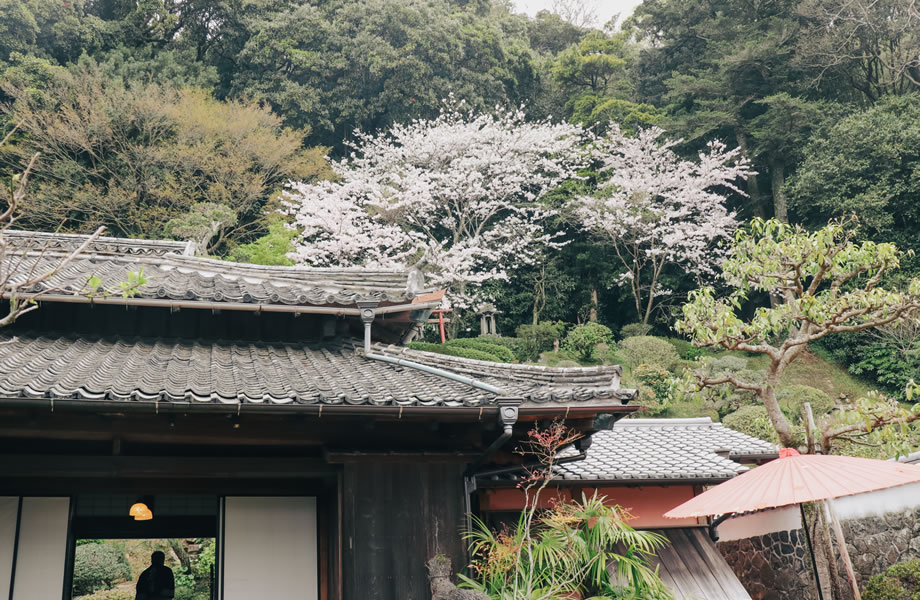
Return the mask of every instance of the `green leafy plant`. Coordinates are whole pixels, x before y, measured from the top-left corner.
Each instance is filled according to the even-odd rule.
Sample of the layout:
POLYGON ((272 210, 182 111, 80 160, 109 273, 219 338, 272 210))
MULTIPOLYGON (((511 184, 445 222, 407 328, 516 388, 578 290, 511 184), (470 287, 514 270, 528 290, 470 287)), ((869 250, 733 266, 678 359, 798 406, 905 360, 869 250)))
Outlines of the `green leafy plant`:
POLYGON ((920 560, 915 559, 896 563, 882 573, 874 575, 870 578, 862 596, 864 600, 920 600, 920 560))
POLYGON ((777 434, 772 426, 766 410, 763 406, 759 406, 752 405, 742 407, 722 419, 722 424, 729 428, 766 441, 774 443, 778 442, 777 434))
POLYGON ((777 393, 777 399, 785 415, 793 423, 801 423, 803 418, 803 408, 805 403, 810 403, 815 418, 821 418, 832 410, 835 405, 834 401, 823 391, 810 386, 797 384, 782 388, 777 393))
POLYGON ((582 361, 587 362, 594 360, 598 344, 608 344, 612 341, 613 335, 611 330, 607 327, 599 323, 594 322, 590 322, 575 327, 568 332, 563 342, 563 347, 574 354, 582 361))
POLYGON ((625 338, 637 336, 645 336, 649 335, 653 328, 651 325, 643 323, 629 323, 622 326, 620 330, 620 337, 625 339, 625 338))
POLYGON ((463 358, 493 362, 505 362, 497 355, 477 349, 445 344, 422 342, 410 342, 409 347, 410 349, 430 352, 463 358))
POLYGON ((640 384, 640 399, 642 406, 646 408, 647 412, 652 415, 657 415, 667 410, 671 403, 671 374, 666 370, 654 365, 641 364, 633 370, 632 375, 640 384))
POLYGON ((641 365, 652 365, 671 371, 681 359, 672 344, 665 339, 651 336, 633 336, 622 340, 618 345, 618 353, 634 367, 641 365))
POLYGON ((101 589, 110 589, 116 583, 127 579, 131 577, 129 566, 122 552, 107 544, 90 543, 77 546, 74 554, 73 585, 74 595, 81 595, 91 593, 101 589))
POLYGON ((565 334, 567 324, 560 321, 543 321, 533 325, 522 325, 517 328, 516 334, 522 345, 522 349, 525 355, 523 359, 529 361, 535 361, 539 359, 542 352, 553 351, 556 340, 561 340, 565 334))
POLYGON ((490 338, 456 338, 447 342, 446 346, 465 348, 482 351, 497 357, 503 362, 509 363, 515 361, 515 355, 510 349, 504 346, 490 341, 490 338))
POLYGON ((521 484, 525 499, 525 507, 514 526, 493 532, 483 521, 474 518, 474 529, 465 534, 473 557, 469 576, 460 575, 461 586, 485 593, 495 600, 556 600, 579 597, 657 599, 672 598, 655 571, 649 565, 649 558, 668 541, 656 533, 636 531, 627 524, 629 516, 620 506, 608 505, 605 497, 595 494, 590 497, 582 495, 581 501, 554 503, 550 509, 540 510, 540 495, 552 478, 554 464, 560 450, 581 436, 558 421, 546 428, 532 430, 520 454, 538 457, 538 466, 528 468, 521 484))

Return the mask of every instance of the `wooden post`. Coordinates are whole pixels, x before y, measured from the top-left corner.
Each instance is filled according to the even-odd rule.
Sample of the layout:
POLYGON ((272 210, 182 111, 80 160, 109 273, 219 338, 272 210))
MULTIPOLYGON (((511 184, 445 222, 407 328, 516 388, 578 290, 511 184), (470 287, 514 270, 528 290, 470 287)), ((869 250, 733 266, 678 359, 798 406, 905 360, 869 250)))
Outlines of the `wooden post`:
POLYGON ((861 594, 860 594, 853 567, 846 544, 841 526, 837 517, 834 507, 832 498, 825 501, 827 507, 832 526, 837 539, 839 551, 844 563, 853 596, 853 600, 861 600, 861 594))
POLYGON ((815 444, 813 436, 814 435, 815 425, 812 408, 809 402, 803 404, 803 409, 805 418, 804 420, 806 433, 807 449, 808 454, 815 454, 815 444))

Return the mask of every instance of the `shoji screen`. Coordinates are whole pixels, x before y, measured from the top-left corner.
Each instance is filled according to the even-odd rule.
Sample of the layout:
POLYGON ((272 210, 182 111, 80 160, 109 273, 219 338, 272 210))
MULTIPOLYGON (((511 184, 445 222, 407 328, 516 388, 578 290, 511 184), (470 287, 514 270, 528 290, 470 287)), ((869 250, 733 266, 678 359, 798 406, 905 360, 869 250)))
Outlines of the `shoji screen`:
POLYGON ((23 497, 20 517, 19 538, 13 590, 13 600, 51 600, 61 597, 63 592, 63 581, 68 550, 68 530, 70 503, 70 498, 23 497))
POLYGON ((15 533, 18 514, 19 497, 0 497, 0 598, 8 595, 10 588, 15 541, 15 533))
POLYGON ((251 600, 255 598, 275 598, 289 600, 314 600, 318 599, 317 560, 317 532, 316 499, 311 497, 226 497, 224 505, 223 518, 222 555, 222 584, 223 600, 251 600))

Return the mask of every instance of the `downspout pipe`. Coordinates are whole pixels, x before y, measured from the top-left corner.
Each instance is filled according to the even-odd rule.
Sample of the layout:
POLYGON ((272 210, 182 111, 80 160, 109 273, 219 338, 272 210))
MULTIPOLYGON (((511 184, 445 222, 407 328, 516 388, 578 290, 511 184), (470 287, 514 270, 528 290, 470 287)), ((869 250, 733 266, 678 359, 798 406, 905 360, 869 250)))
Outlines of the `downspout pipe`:
POLYGON ((364 326, 364 354, 366 358, 414 369, 465 384, 500 396, 503 392, 500 388, 469 377, 464 376, 439 368, 408 360, 396 358, 371 352, 371 326, 377 311, 377 302, 358 301, 361 319, 364 326))

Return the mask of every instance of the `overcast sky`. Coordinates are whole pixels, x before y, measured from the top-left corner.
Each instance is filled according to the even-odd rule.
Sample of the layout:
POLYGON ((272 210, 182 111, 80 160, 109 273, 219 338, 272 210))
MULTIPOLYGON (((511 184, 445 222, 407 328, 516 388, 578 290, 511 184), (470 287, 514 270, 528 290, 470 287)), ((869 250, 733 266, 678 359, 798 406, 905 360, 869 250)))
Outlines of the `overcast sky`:
MULTIPOLYGON (((621 21, 629 16, 634 8, 641 3, 641 0, 585 0, 594 5, 598 18, 597 26, 602 26, 615 14, 620 13, 620 19, 621 21)), ((532 16, 541 10, 550 8, 551 4, 551 0, 514 0, 514 3, 519 11, 524 12, 532 16)))

